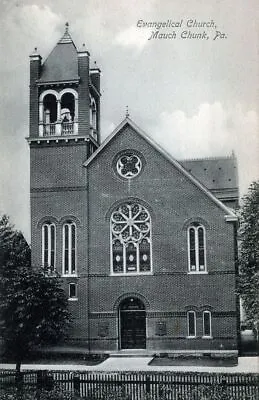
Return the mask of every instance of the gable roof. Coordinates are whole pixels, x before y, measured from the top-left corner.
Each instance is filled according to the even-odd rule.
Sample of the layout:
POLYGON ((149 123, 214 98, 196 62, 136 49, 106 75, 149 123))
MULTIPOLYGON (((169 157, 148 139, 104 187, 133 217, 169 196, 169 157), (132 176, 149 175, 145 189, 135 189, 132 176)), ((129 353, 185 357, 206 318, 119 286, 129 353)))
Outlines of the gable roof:
POLYGON ((78 71, 78 59, 77 50, 75 45, 68 31, 68 27, 66 27, 65 33, 54 48, 43 64, 40 79, 39 77, 38 83, 44 83, 65 81, 70 81, 79 80, 78 71))
POLYGON ((184 175, 197 187, 202 191, 220 208, 226 213, 225 217, 227 222, 232 222, 237 220, 235 213, 227 207, 218 199, 198 180, 191 174, 177 161, 168 153, 161 147, 152 139, 127 116, 108 137, 104 141, 98 148, 86 161, 83 166, 87 167, 99 155, 112 140, 122 129, 128 125, 153 147, 159 152, 179 171, 184 175))

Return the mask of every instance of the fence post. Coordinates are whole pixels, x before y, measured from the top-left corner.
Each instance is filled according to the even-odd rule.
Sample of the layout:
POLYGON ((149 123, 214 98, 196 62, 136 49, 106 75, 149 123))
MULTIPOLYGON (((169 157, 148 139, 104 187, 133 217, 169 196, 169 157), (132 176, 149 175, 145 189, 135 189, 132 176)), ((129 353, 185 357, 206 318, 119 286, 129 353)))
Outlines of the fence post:
POLYGON ((150 393, 151 384, 150 381, 150 377, 148 376, 146 376, 146 392, 149 393, 150 393))
POLYGON ((43 388, 44 384, 45 377, 46 373, 46 371, 42 370, 38 370, 37 373, 37 389, 41 390, 43 388))
POLYGON ((52 375, 48 375, 48 371, 44 370, 41 370, 37 371, 37 389, 42 390, 40 389, 52 390, 54 386, 54 380, 52 375))
POLYGON ((76 375, 74 375, 73 378, 73 385, 74 393, 79 396, 80 394, 80 376, 76 375))
POLYGON ((47 374, 46 377, 45 386, 46 390, 48 390, 49 391, 54 389, 54 379, 52 375, 47 374))
POLYGON ((17 393, 17 398, 18 400, 22 400, 23 396, 23 375, 21 371, 16 371, 15 378, 15 382, 17 393))
POLYGON ((222 395, 224 396, 224 400, 227 393, 227 383, 225 378, 224 377, 221 381, 222 395))

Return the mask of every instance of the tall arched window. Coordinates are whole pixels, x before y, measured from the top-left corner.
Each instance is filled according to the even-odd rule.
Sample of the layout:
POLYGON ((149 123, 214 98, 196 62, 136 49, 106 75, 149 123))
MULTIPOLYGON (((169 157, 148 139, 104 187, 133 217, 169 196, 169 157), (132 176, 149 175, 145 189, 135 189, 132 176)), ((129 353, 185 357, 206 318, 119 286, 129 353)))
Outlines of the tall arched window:
POLYGON ((117 207, 115 211, 112 213, 110 222, 111 238, 111 270, 113 274, 127 274, 134 273, 143 274, 151 272, 152 268, 151 227, 151 218, 149 213, 145 207, 135 202, 127 202, 117 207))
POLYGON ((57 100, 54 94, 48 94, 44 97, 43 104, 43 115, 44 131, 44 135, 55 135, 56 131, 55 124, 57 121, 57 100))
POLYGON ((196 312, 194 311, 188 311, 187 314, 187 327, 188 337, 192 338, 196 337, 196 312))
POLYGON ((189 272, 206 272, 206 255, 205 232, 205 228, 201 224, 197 222, 198 223, 193 223, 189 226, 188 231, 188 256, 189 272))
POLYGON ((211 327, 211 312, 209 311, 203 311, 203 337, 210 337, 212 336, 211 327))
POLYGON ((75 275, 76 273, 76 227, 75 223, 71 221, 68 221, 64 223, 63 228, 63 275, 75 275))
POLYGON ((61 113, 60 117, 61 121, 61 133, 64 135, 69 135, 74 133, 74 127, 75 107, 75 98, 73 94, 69 92, 66 92, 62 95, 61 100, 61 113))
POLYGON ((54 223, 47 222, 43 224, 42 229, 42 263, 44 267, 49 267, 55 269, 56 247, 56 228, 54 223))

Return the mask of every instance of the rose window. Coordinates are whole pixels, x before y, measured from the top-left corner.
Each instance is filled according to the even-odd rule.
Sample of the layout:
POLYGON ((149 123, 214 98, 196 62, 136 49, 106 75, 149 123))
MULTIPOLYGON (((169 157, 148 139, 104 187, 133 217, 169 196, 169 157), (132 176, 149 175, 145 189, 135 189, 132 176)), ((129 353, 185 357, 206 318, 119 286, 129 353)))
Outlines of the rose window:
POLYGON ((150 215, 144 206, 132 202, 119 206, 113 213, 111 217, 111 229, 112 251, 112 269, 114 273, 122 273, 137 272, 142 273, 151 271, 150 251, 151 252, 150 242, 151 238, 151 220, 150 215))
POLYGON ((132 178, 138 175, 141 170, 142 164, 140 159, 137 155, 130 153, 129 154, 125 154, 120 157, 117 162, 117 170, 120 176, 124 177, 125 178, 132 178))

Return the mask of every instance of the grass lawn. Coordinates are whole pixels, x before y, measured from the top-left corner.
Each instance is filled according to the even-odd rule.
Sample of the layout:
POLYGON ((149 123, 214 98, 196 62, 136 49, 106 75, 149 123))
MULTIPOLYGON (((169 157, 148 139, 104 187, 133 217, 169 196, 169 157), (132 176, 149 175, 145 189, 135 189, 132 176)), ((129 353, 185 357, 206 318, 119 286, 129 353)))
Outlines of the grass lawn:
POLYGON ((196 357, 194 356, 185 356, 181 355, 177 356, 173 355, 163 355, 161 356, 157 356, 152 359, 148 365, 153 366, 197 366, 220 367, 232 367, 238 365, 238 357, 236 356, 221 358, 217 358, 209 356, 196 357))

